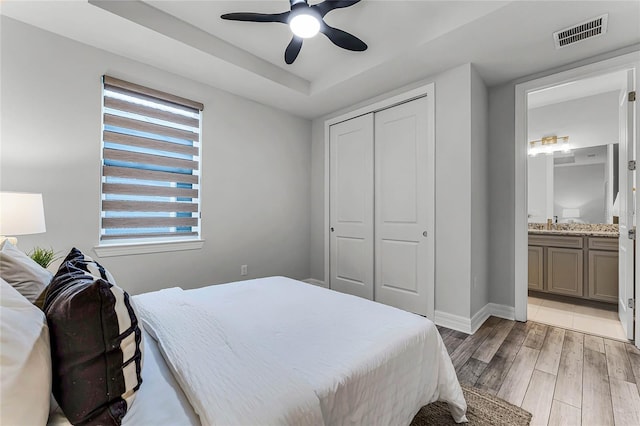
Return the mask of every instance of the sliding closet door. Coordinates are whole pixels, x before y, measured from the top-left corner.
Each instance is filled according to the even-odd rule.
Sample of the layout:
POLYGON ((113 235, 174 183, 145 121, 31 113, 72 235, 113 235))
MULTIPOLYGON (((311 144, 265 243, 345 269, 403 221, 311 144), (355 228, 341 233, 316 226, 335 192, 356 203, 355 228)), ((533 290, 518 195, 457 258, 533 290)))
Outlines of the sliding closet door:
POLYGON ((426 97, 375 113, 375 299, 380 302, 423 315, 432 316, 427 302, 429 297, 433 297, 433 260, 434 180, 433 141, 429 118, 429 104, 426 97))
POLYGON ((335 290, 373 300, 373 198, 374 194, 373 159, 373 114, 368 114, 334 125, 330 126, 330 259, 330 287, 335 290))

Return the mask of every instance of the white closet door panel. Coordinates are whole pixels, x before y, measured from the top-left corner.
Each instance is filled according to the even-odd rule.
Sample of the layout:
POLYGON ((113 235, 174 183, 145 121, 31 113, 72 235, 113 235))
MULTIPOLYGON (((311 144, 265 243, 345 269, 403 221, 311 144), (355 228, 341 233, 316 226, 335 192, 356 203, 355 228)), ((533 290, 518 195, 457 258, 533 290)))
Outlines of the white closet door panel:
POLYGON ((413 312, 429 316, 427 299, 433 296, 432 285, 433 275, 432 246, 433 200, 433 143, 429 127, 429 103, 425 97, 375 113, 375 297, 377 301, 413 312))
MULTIPOLYGON (((417 149, 415 135, 408 135, 406 131, 413 132, 416 128, 416 116, 408 116, 386 122, 376 128, 381 133, 376 133, 379 146, 376 154, 379 158, 377 172, 379 179, 380 185, 377 189, 379 195, 384 201, 381 205, 380 217, 382 223, 417 223, 417 207, 416 203, 417 185, 417 160, 416 155, 417 149)), ((382 113, 376 117, 376 121, 384 120, 386 116, 382 113)))
POLYGON ((373 196, 374 192, 373 163, 373 113, 330 126, 330 224, 331 228, 330 239, 330 281, 330 287, 335 290, 373 300, 373 196))

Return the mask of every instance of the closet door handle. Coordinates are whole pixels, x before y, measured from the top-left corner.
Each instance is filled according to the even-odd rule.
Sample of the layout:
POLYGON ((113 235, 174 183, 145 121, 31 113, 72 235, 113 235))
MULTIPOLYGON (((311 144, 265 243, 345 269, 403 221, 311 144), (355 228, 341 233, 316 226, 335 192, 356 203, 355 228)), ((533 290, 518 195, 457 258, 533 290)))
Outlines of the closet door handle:
POLYGON ((428 232, 426 231, 425 231, 422 233, 423 237, 427 237, 428 236, 428 232))
POLYGON ((331 227, 330 230, 332 232, 334 232, 334 227, 331 227))

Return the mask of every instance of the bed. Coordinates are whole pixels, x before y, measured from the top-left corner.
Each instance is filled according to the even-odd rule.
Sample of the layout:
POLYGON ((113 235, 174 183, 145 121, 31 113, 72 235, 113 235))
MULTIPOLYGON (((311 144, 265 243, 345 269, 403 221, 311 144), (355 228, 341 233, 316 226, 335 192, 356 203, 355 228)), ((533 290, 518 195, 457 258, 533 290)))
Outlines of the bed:
MULTIPOLYGON (((437 400, 448 402, 454 421, 465 422, 466 404, 452 364, 435 325, 426 318, 387 306, 283 277, 270 277, 188 290, 171 288, 132 297, 132 304, 143 325, 141 339, 144 344, 144 359, 138 372, 142 379, 134 398, 129 399, 123 425, 301 424, 315 425, 408 424, 422 406, 437 400)), ((71 424, 58 408, 49 415, 48 425, 71 424)), ((57 332, 48 317, 52 337, 57 332)))

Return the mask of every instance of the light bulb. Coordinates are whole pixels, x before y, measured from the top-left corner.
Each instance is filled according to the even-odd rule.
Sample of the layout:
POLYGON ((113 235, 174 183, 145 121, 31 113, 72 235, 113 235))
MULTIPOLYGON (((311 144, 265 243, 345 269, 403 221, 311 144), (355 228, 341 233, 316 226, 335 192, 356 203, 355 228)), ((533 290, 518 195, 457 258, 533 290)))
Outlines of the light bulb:
POLYGON ((292 31, 296 36, 303 38, 310 38, 314 36, 319 32, 320 28, 320 22, 316 17, 309 14, 303 14, 299 14, 292 18, 289 24, 292 31))

